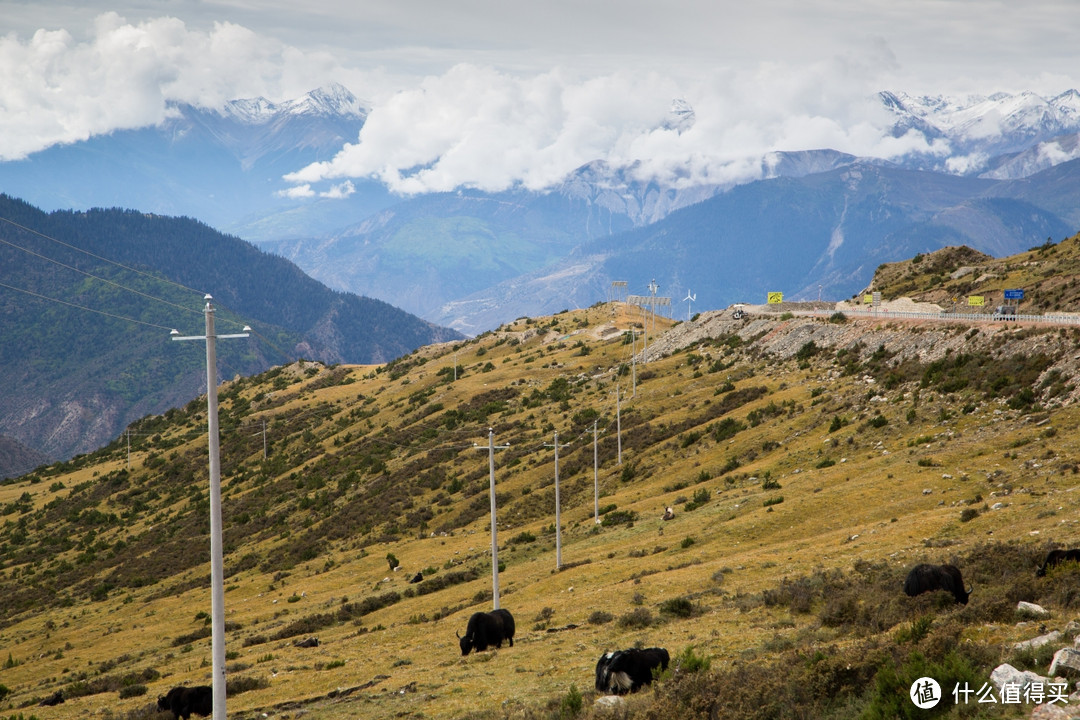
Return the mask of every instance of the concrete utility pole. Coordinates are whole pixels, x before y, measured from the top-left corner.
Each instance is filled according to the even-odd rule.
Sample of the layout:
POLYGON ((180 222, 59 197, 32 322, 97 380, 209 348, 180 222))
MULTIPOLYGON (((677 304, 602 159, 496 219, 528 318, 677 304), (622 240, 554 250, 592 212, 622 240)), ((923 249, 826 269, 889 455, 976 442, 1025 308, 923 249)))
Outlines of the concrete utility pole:
POLYGON ((600 524, 599 511, 598 469, 597 438, 597 424, 598 420, 594 420, 593 427, 594 472, 594 519, 596 524, 600 524))
POLYGON ((561 568, 561 512, 559 474, 559 469, 558 454, 560 446, 558 440, 558 432, 554 432, 554 440, 552 445, 545 445, 554 448, 555 494, 555 518, 556 540, 556 569, 561 568))
POLYGON ((617 413, 616 411, 617 427, 617 446, 618 450, 617 455, 617 464, 622 465, 621 430, 621 416, 620 397, 621 393, 618 383, 616 389, 617 413))
MULTIPOLYGON (((489 428, 489 441, 487 449, 489 453, 489 480, 491 543, 492 547, 492 574, 493 596, 493 609, 500 609, 499 579, 496 516, 496 504, 494 462, 494 449, 508 449, 510 444, 499 446, 494 445, 493 429, 489 428)), ((477 446, 478 449, 484 449, 477 446)))
POLYGON ((206 345, 209 457, 211 531, 212 617, 212 720, 226 720, 226 697, 224 619, 224 598, 220 467, 218 414, 216 338, 249 338, 250 327, 244 326, 244 332, 237 334, 215 335, 212 296, 205 295, 205 336, 180 336, 175 329, 171 331, 172 340, 205 340, 206 345))

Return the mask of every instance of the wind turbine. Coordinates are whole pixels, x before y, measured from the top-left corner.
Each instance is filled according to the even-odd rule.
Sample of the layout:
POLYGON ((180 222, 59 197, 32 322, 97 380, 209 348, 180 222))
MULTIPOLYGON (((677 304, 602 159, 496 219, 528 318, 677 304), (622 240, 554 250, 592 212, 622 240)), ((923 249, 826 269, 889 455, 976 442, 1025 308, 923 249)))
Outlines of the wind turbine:
POLYGON ((696 294, 691 294, 688 290, 688 294, 684 301, 688 302, 688 323, 691 318, 691 303, 696 300, 696 294))

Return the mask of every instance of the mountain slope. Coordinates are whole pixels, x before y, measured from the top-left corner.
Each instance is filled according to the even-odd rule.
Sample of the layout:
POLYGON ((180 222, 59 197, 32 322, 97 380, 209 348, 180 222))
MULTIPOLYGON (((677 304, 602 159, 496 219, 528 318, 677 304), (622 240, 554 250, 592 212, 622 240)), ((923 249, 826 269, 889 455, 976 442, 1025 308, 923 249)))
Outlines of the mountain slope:
POLYGON ((604 297, 612 281, 628 281, 630 294, 642 294, 652 279, 675 304, 693 292, 700 307, 722 307, 734 302, 760 302, 767 292, 784 291, 791 299, 844 298, 867 286, 877 265, 952 245, 964 245, 1001 257, 1044 242, 1047 237, 1066 237, 1074 228, 1053 210, 1066 210, 1066 196, 1076 198, 1077 187, 1059 179, 1071 177, 1073 162, 1025 180, 1005 183, 902 169, 878 164, 857 163, 828 172, 767 180, 738 186, 716 197, 675 212, 655 224, 585 244, 565 260, 531 274, 447 304, 435 322, 462 328, 489 327, 538 307, 549 313, 570 306, 584 307, 604 297), (1043 187, 1060 189, 1059 194, 1040 192, 1043 187))
POLYGON ((260 98, 229 102, 220 112, 181 104, 161 126, 118 132, 69 145, 51 147, 24 160, 0 163, 0 190, 48 210, 126 207, 160 214, 195 218, 220 230, 235 234, 249 224, 272 236, 297 232, 320 233, 342 227, 341 211, 366 215, 391 203, 390 195, 378 182, 354 180, 355 193, 335 206, 333 220, 321 220, 318 198, 292 199, 277 194, 287 188, 281 176, 309 163, 330 159, 346 142, 354 142, 367 116, 367 107, 342 86, 330 86, 290 102, 275 104, 260 98), (291 222, 289 212, 305 210, 302 222, 291 222))
MULTIPOLYGON (((622 240, 594 249, 588 243, 658 222, 754 181, 799 181, 754 186, 750 203, 821 202, 820 208, 804 204, 802 216, 786 211, 784 227, 749 206, 711 219, 712 225, 675 220, 667 231, 694 232, 674 254, 682 263, 698 257, 748 270, 742 257, 747 246, 771 247, 774 261, 792 257, 810 266, 783 269, 773 277, 754 276, 754 293, 767 278, 797 297, 853 292, 866 283, 878 263, 953 244, 968 244, 1002 256, 1080 228, 1074 168, 1080 125, 1080 95, 1073 90, 1049 98, 1030 93, 961 98, 922 97, 886 92, 868 100, 881 106, 883 131, 908 139, 918 151, 888 160, 856 157, 827 148, 728 160, 741 169, 721 182, 688 167, 674 169, 662 180, 642 173, 642 163, 589 162, 544 192, 459 192, 400 198, 372 179, 356 178, 329 188, 287 187, 281 177, 311 163, 331 159, 346 143, 356 143, 370 109, 344 87, 332 86, 277 105, 260 98, 233 101, 219 111, 180 105, 162 126, 113 134, 39 153, 24 161, 0 163, 0 188, 48 208, 133 207, 149 212, 189 216, 254 241, 287 258, 332 288, 379 298, 433 321, 476 334, 515 317, 594 303, 613 279, 645 284, 657 272, 662 285, 681 297, 711 283, 716 273, 671 266, 659 244, 645 252, 633 249, 634 264, 613 260, 614 276, 595 261, 618 254, 622 240), (715 243, 715 227, 740 227, 738 239, 725 239, 718 258, 701 249, 715 243), (869 175, 849 188, 839 177, 855 178, 848 170, 869 175), (963 184, 977 177, 995 185, 963 184), (868 256, 855 260, 855 249, 868 249, 868 256), (779 234, 759 236, 765 226, 779 234)), ((693 108, 679 99, 662 127, 669 132, 686 133, 698 120, 693 108)), ((710 292, 707 307, 746 298, 710 292)))
POLYGON ((466 191, 420 197, 405 201, 329 238, 260 243, 261 247, 289 258, 331 287, 346 288, 374 297, 393 298, 396 305, 421 316, 433 316, 448 298, 457 298, 556 262, 583 240, 633 227, 629 218, 585 199, 522 191, 493 194, 466 191))
POLYGON ((218 309, 218 333, 237 332, 245 323, 254 326, 258 340, 222 344, 219 354, 223 377, 256 372, 291 358, 304 357, 330 362, 386 362, 424 344, 461 337, 452 331, 433 326, 383 302, 329 290, 286 261, 192 221, 117 210, 44 213, 23 202, 0 195, 0 264, 4 287, 0 291, 0 321, 5 337, 0 359, 13 386, 0 397, 0 432, 56 459, 91 450, 112 439, 135 418, 185 403, 205 387, 205 360, 193 343, 182 347, 168 341, 170 327, 188 336, 203 333, 203 293, 211 294, 218 309))
MULTIPOLYGON (((1075 333, 990 323, 968 326, 789 315, 790 304, 740 320, 718 311, 676 326, 660 318, 646 358, 629 356, 637 309, 616 304, 513 323, 468 342, 422 349, 378 369, 295 363, 221 387, 221 420, 229 710, 241 718, 300 712, 314 720, 351 717, 606 717, 591 686, 597 657, 638 643, 668 647, 677 670, 620 705, 621 717, 702 718, 897 716, 917 673, 980 687, 1003 660, 1045 674, 1043 657, 1014 650, 1012 644, 1063 626, 1076 608, 1075 568, 1034 577, 1044 550, 1074 537, 1078 450, 1075 333), (495 463, 501 602, 518 620, 514 646, 462 657, 455 638, 472 612, 492 607, 488 452, 495 463), (919 562, 956 562, 975 589, 966 607, 934 594, 909 599, 899 591, 906 571, 919 562), (560 443, 562 568, 555 568, 554 443, 560 443), (1016 601, 1039 602, 1053 613, 1039 623, 1017 623, 1016 601)), ((1 636, 11 656, 4 675, 9 708, 26 708, 58 691, 65 701, 48 712, 59 720, 81 716, 104 703, 129 720, 155 715, 154 699, 176 684, 205 684, 209 675, 208 508, 203 401, 133 424, 131 455, 123 442, 1 486, 1 636)), ((1080 256, 1080 237, 1060 244, 1043 269, 1080 256)))

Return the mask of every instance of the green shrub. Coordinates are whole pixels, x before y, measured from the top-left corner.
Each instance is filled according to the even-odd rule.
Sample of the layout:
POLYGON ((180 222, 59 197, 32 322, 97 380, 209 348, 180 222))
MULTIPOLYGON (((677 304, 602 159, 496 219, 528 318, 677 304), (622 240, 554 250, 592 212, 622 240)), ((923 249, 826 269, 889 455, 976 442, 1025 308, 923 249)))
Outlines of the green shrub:
POLYGON ((532 533, 528 531, 522 531, 522 532, 510 539, 508 544, 525 544, 533 542, 536 540, 536 536, 532 533))
POLYGON ((620 628, 629 629, 640 629, 649 627, 655 622, 651 612, 647 608, 639 607, 619 617, 617 624, 620 628))
POLYGON ((708 671, 711 666, 711 658, 707 655, 698 656, 694 651, 694 646, 691 645, 685 648, 681 654, 676 658, 674 664, 676 668, 682 672, 689 673, 693 673, 701 671, 708 671))
POLYGON ((700 608, 690 599, 686 597, 672 598, 661 603, 659 609, 661 614, 681 618, 688 618, 700 613, 700 608))
POLYGON ((583 696, 573 683, 566 695, 561 699, 559 711, 559 720, 569 720, 578 716, 583 707, 583 696))
POLYGON ((924 639, 929 633, 934 621, 934 617, 928 614, 919 617, 913 621, 909 625, 898 630, 895 635, 895 639, 898 644, 917 643, 924 639))
POLYGON ((615 510, 604 515, 600 525, 608 527, 620 524, 631 524, 638 519, 638 512, 630 510, 615 510))
POLYGON ((237 677, 227 680, 226 691, 226 696, 232 696, 240 694, 247 691, 261 689, 269 687, 269 680, 262 677, 258 678, 250 677, 237 677))
MULTIPOLYGON (((938 661, 931 660, 918 651, 912 651, 899 666, 894 659, 884 661, 877 672, 867 708, 861 717, 871 720, 919 719, 927 717, 927 711, 918 708, 911 700, 909 695, 911 686, 918 678, 927 677, 935 679, 940 685, 944 695, 948 689, 967 683, 967 687, 980 688, 986 682, 986 678, 971 661, 954 650, 950 650, 938 661)), ((944 710, 950 704, 944 703, 938 706, 944 710)))

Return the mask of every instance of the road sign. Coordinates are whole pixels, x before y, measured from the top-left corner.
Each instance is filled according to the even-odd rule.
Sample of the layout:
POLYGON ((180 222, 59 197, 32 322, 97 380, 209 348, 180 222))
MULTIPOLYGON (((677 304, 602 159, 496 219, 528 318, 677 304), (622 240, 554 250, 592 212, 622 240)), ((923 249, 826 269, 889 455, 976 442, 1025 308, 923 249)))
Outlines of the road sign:
POLYGON ((1004 298, 1010 300, 1022 300, 1024 297, 1024 289, 1004 289, 1004 298))
POLYGON ((767 295, 767 300, 768 304, 779 304, 783 302, 783 292, 769 292, 767 295))
POLYGON ((984 296, 968 296, 968 306, 984 306, 984 296))

